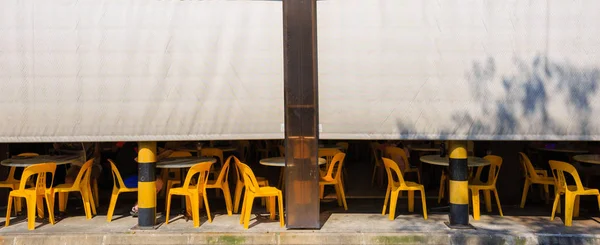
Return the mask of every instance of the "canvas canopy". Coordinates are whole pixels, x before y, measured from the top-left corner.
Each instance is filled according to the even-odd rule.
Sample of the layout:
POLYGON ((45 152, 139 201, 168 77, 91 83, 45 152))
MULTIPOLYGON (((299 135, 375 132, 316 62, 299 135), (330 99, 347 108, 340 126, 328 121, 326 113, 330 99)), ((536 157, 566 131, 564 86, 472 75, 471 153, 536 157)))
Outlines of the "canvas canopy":
MULTIPOLYGON (((283 139, 283 34, 281 1, 241 0, 188 1, 38 0, 4 0, 0 5, 0 142, 194 140, 243 139, 283 139)), ((592 0, 474 1, 324 0, 318 2, 319 112, 322 139, 513 139, 600 140, 600 45, 600 2, 592 0)))

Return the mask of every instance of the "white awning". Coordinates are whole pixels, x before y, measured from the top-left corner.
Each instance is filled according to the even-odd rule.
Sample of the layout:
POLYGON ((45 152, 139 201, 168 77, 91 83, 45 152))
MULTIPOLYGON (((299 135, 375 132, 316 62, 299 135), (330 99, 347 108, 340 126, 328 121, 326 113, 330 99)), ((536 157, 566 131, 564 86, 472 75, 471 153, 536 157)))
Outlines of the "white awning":
POLYGON ((244 139, 283 138, 283 92, 282 11, 281 2, 261 1, 126 1, 90 0, 78 1, 8 0, 0 2, 0 81, 2 88, 0 92, 0 142, 72 141, 244 139))
POLYGON ((318 4, 319 92, 321 139, 431 139, 568 140, 600 140, 600 14, 600 1, 402 1, 326 0, 318 4))
MULTIPOLYGON (((197 1, 25 0, 0 0, 0 102, 0 142, 193 140, 244 139, 283 139, 283 43, 281 1, 227 0, 197 1)), ((598 1, 474 1, 318 0, 319 116, 323 139, 463 139, 600 140, 600 18, 598 1)))

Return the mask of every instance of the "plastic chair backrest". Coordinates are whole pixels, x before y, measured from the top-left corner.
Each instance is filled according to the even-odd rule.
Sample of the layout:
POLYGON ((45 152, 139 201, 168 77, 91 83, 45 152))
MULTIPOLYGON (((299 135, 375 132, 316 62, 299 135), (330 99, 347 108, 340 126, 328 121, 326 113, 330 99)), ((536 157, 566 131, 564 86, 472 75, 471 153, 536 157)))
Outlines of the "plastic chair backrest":
POLYGON ((113 178, 113 182, 114 186, 118 188, 122 188, 127 187, 124 183, 124 182, 118 170, 118 169, 113 161, 114 160, 108 159, 108 161, 111 165, 111 170, 113 178))
POLYGON ((222 165, 224 162, 223 152, 221 149, 217 148, 202 148, 201 151, 201 156, 204 157, 214 157, 218 158, 218 163, 222 165))
POLYGON ((229 156, 223 165, 217 178, 215 182, 218 183, 223 183, 221 182, 228 183, 228 179, 229 173, 230 164, 231 160, 234 156, 229 156))
POLYGON ((195 188, 202 189, 205 187, 208 180, 210 169, 212 165, 212 162, 200 162, 200 163, 193 165, 189 170, 186 176, 186 178, 183 185, 183 189, 189 189, 192 179, 195 175, 199 174, 199 177, 197 179, 197 187, 195 188))
POLYGON ((391 146, 388 147, 387 146, 385 151, 386 155, 385 157, 392 159, 396 164, 399 164, 395 161, 399 158, 404 162, 405 169, 409 169, 410 167, 406 153, 402 148, 391 146))
POLYGON ((397 163, 391 159, 387 158, 382 158, 388 177, 388 181, 389 183, 393 183, 399 186, 404 186, 406 185, 402 175, 402 172, 399 167, 397 163))
POLYGON ((281 157, 285 157, 285 147, 282 145, 278 145, 278 149, 281 157))
POLYGON ((371 142, 371 148, 373 156, 374 157, 376 161, 376 165, 379 166, 381 165, 381 158, 383 157, 380 149, 379 148, 380 144, 376 142, 371 142))
POLYGON ((522 152, 519 152, 519 159, 525 172, 527 178, 534 179, 535 179, 539 178, 530 160, 526 154, 522 152))
POLYGON ((185 151, 174 151, 167 157, 172 158, 177 158, 186 157, 190 157, 193 155, 189 152, 185 151))
POLYGON ((567 184, 565 177, 565 172, 571 175, 575 182, 577 190, 574 191, 583 191, 584 189, 583 185, 582 185, 580 177, 575 167, 568 163, 554 160, 550 160, 549 163, 555 180, 555 184, 559 190, 560 189, 568 191, 567 184))
POLYGON ((73 181, 73 186, 78 186, 81 184, 85 184, 85 181, 89 181, 89 178, 91 174, 91 169, 94 159, 95 158, 92 158, 86 162, 81 168, 77 175, 74 182, 73 181))
POLYGON ((487 183, 485 184, 491 185, 495 185, 498 177, 503 160, 501 157, 493 155, 488 155, 483 158, 491 162, 490 166, 487 183))
POLYGON ((39 164, 35 164, 25 168, 23 172, 21 180, 19 186, 19 190, 26 190, 27 181, 32 175, 37 175, 37 178, 35 188, 37 194, 43 194, 46 189, 46 173, 50 173, 52 176, 51 180, 53 184, 54 175, 56 168, 56 163, 41 163, 39 164))
POLYGON ((239 140, 239 145, 241 148, 242 159, 246 159, 246 158, 248 155, 250 146, 250 142, 247 140, 241 140, 240 142, 239 140))
POLYGON ((335 148, 322 148, 318 150, 318 157, 323 157, 325 158, 328 165, 331 164, 334 157, 336 155, 343 152, 335 148))
POLYGON ((245 163, 240 163, 241 170, 243 175, 244 181, 246 188, 248 191, 256 193, 260 188, 255 176, 253 172, 248 165, 244 164, 245 163))
POLYGON ((339 179, 341 175, 341 172, 345 157, 346 153, 339 152, 333 156, 332 160, 328 167, 326 174, 322 177, 326 180, 330 180, 339 179))

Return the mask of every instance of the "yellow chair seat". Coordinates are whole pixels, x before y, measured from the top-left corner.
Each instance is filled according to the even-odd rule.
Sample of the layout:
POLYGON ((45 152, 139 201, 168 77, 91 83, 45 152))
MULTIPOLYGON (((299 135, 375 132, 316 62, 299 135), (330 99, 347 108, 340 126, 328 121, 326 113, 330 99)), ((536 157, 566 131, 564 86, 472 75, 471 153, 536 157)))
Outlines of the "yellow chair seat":
POLYGON ((242 174, 244 180, 246 192, 245 191, 244 200, 242 206, 242 211, 240 217, 240 224, 243 224, 244 229, 248 229, 250 217, 254 199, 257 197, 268 197, 269 203, 268 201, 267 209, 270 213, 270 219, 275 219, 275 213, 276 197, 278 202, 280 226, 284 227, 283 198, 282 191, 274 187, 260 187, 257 182, 253 172, 248 166, 236 160, 236 166, 242 174))
POLYGON ((55 193, 59 193, 59 211, 64 212, 66 209, 68 197, 68 192, 79 192, 81 195, 86 216, 87 219, 91 219, 92 215, 96 215, 96 207, 92 193, 90 183, 91 169, 94 159, 92 158, 85 163, 81 168, 78 174, 73 183, 68 183, 57 185, 54 189, 53 198, 55 193))
POLYGON ((336 150, 337 152, 333 157, 330 163, 327 167, 327 172, 321 177, 319 182, 320 188, 320 198, 323 199, 324 195, 324 189, 325 185, 333 185, 335 189, 336 193, 336 198, 339 206, 343 206, 345 211, 348 209, 343 185, 342 173, 343 165, 345 157, 345 153, 336 150))
POLYGON ((31 230, 35 229, 35 213, 37 208, 39 218, 44 218, 43 200, 45 197, 49 216, 50 224, 54 224, 54 204, 52 196, 53 192, 52 188, 46 188, 46 174, 51 174, 52 178, 50 185, 53 183, 56 167, 56 163, 44 163, 32 165, 24 169, 21 180, 19 185, 19 189, 11 191, 9 194, 5 226, 9 226, 11 209, 13 200, 19 200, 15 198, 26 198, 27 208, 28 229, 31 230), (35 186, 31 188, 26 188, 27 181, 32 175, 37 175, 35 186))
MULTIPOLYGON (((389 201, 389 220, 394 220, 397 203, 401 191, 408 191, 408 208, 409 212, 414 212, 414 191, 420 191, 424 219, 427 220, 428 218, 427 214, 426 201, 424 186, 414 182, 404 181, 400 168, 396 162, 388 158, 382 158, 388 178, 388 185, 382 211, 382 215, 385 215, 388 203, 389 201)), ((392 152, 390 156, 397 159, 399 157, 397 152, 392 152)))
POLYGON ((107 221, 110 222, 112 221, 112 217, 115 209, 119 194, 124 193, 133 192, 137 192, 139 188, 130 188, 126 187, 120 174, 114 162, 110 159, 108 159, 111 166, 111 170, 113 178, 113 188, 110 201, 109 206, 107 213, 107 221))
POLYGON ((548 177, 547 171, 542 169, 535 169, 533 165, 530 161, 527 155, 522 152, 519 152, 519 158, 525 175, 525 179, 520 207, 520 208, 524 208, 525 203, 527 198, 528 191, 530 186, 534 184, 543 185, 546 203, 549 203, 550 198, 549 195, 549 185, 555 186, 555 182, 553 177, 548 177))
POLYGON ((178 195, 185 196, 187 205, 185 206, 189 214, 191 210, 193 223, 194 227, 199 227, 200 223, 199 211, 201 203, 200 196, 202 196, 207 214, 209 222, 213 222, 211 217, 205 188, 207 183, 210 170, 212 163, 210 162, 201 162, 191 167, 187 173, 186 178, 182 187, 175 188, 171 188, 167 194, 166 202, 166 215, 165 224, 169 224, 169 219, 171 200, 173 195, 178 195), (197 184, 191 183, 193 178, 198 174, 197 184))
POLYGON ((503 159, 500 156, 489 155, 483 158, 491 162, 489 170, 488 179, 486 183, 482 182, 479 178, 481 170, 478 170, 478 173, 472 183, 478 183, 476 184, 469 184, 468 187, 471 192, 472 196, 473 208, 473 216, 474 220, 480 220, 480 201, 479 192, 484 191, 485 202, 487 211, 490 212, 492 211, 491 197, 491 192, 493 192, 495 196, 496 202, 499 212, 500 216, 503 216, 501 205, 496 187, 497 178, 499 174, 503 159))

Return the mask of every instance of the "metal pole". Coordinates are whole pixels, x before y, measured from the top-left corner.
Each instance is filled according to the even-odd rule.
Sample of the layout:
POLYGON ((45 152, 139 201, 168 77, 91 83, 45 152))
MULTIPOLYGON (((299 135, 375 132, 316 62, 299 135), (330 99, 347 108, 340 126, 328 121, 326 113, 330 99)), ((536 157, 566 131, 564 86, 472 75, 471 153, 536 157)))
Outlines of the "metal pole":
POLYGON ((138 145, 139 150, 138 153, 138 228, 143 229, 154 229, 156 218, 156 184, 155 180, 156 160, 156 142, 139 142, 138 145))
POLYGON ((466 141, 451 141, 449 144, 449 184, 450 200, 449 227, 458 229, 463 228, 472 228, 469 224, 468 207, 469 209, 468 188, 468 176, 467 143, 466 141))
POLYGON ((318 111, 317 54, 316 7, 316 0, 283 0, 284 66, 284 90, 286 155, 285 182, 287 228, 293 228, 316 229, 320 228, 319 211, 319 175, 317 158, 318 148, 318 111))

